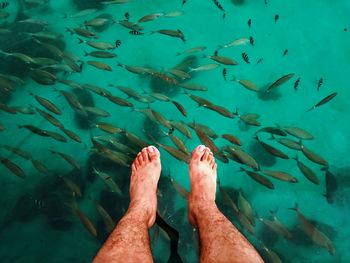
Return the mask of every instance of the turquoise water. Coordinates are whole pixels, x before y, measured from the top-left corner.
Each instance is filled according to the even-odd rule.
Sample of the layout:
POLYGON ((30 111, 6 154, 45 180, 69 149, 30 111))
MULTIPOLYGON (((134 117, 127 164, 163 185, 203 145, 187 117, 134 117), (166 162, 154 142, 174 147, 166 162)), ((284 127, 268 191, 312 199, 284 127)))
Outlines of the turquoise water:
MULTIPOLYGON (((149 119, 138 110, 150 108, 162 114, 168 120, 205 124, 216 132, 215 145, 222 150, 231 143, 219 137, 227 133, 236 136, 242 143, 241 148, 255 158, 262 170, 277 170, 287 172, 297 178, 297 183, 283 182, 270 177, 274 190, 269 189, 253 180, 239 168, 250 168, 230 159, 228 164, 217 160, 220 184, 237 203, 237 191, 241 189, 258 217, 268 219, 272 211, 294 236, 290 239, 283 238, 265 226, 257 219, 253 235, 239 225, 231 207, 225 205, 218 190, 217 203, 223 212, 257 248, 268 263, 268 258, 262 248, 262 243, 280 255, 283 262, 349 262, 348 240, 350 230, 346 223, 349 212, 349 162, 347 155, 350 145, 348 138, 350 134, 347 79, 350 55, 349 20, 350 1, 268 1, 220 0, 226 16, 210 1, 189 0, 183 6, 181 0, 161 1, 134 0, 124 4, 101 5, 96 1, 45 1, 33 6, 24 1, 8 1, 9 5, 0 11, 0 99, 10 113, 0 110, 0 137, 2 146, 18 147, 30 153, 32 159, 42 162, 49 169, 45 173, 39 172, 31 162, 1 147, 0 152, 4 164, 15 163, 25 174, 25 178, 18 177, 4 165, 0 165, 1 183, 0 254, 2 262, 90 262, 109 233, 96 207, 95 201, 106 209, 116 223, 128 207, 129 168, 103 158, 93 148, 91 136, 110 149, 126 153, 126 164, 130 164, 140 147, 125 139, 124 131, 111 135, 95 127, 98 122, 106 122, 137 135, 149 144, 154 143, 146 134, 151 134, 158 143, 176 147, 166 135, 169 129, 149 119), (207 91, 186 91, 239 114, 259 114, 260 127, 248 125, 237 116, 231 119, 198 105, 180 87, 168 84, 155 76, 155 70, 165 72, 186 60, 187 55, 175 55, 193 47, 206 46, 204 51, 190 54, 193 68, 215 62, 205 56, 212 56, 217 48, 243 37, 247 43, 221 49, 219 55, 234 59, 239 65, 223 65, 208 71, 190 72, 191 78, 185 82, 205 86, 207 91), (291 159, 276 158, 265 150, 253 137, 260 128, 276 127, 299 127, 311 133, 315 139, 302 141, 304 145, 328 161, 328 170, 338 185, 332 189, 332 196, 327 199, 324 167, 307 159, 301 151, 292 150, 270 139, 270 134, 258 132, 260 139, 287 154, 291 159), (84 22, 99 16, 107 18, 105 26, 98 28, 88 27, 100 37, 92 40, 113 44, 120 39, 121 45, 111 51, 118 56, 110 59, 94 58, 83 54, 97 50, 84 43, 79 44, 78 38, 90 40, 67 32, 66 28, 84 28, 84 22), (332 241, 336 255, 331 255, 326 249, 313 243, 303 231, 296 213, 289 209, 297 203, 301 213, 332 241), (80 137, 81 143, 76 142, 35 112, 35 107, 48 112, 30 93, 40 96, 51 101, 62 111, 61 115, 52 114, 68 129, 80 137), (63 66, 68 62, 44 47, 46 42, 64 51, 79 66, 83 63, 81 72, 75 72, 67 65, 63 71, 34 63, 30 58, 44 57, 53 59, 63 66), (144 97, 155 91, 168 96, 186 108, 187 117, 183 116, 171 102, 155 101, 148 104, 130 98, 115 86, 128 86, 144 97), (133 35, 117 21, 124 21, 126 11, 130 14, 129 20, 133 22, 148 14, 159 13, 164 14, 153 21, 141 23, 143 35, 133 35), (96 85, 132 103, 133 107, 120 106, 89 90, 83 84, 96 85), (67 138, 66 143, 32 133, 20 125, 33 125, 42 129, 56 132, 67 138), (292 158, 296 156, 315 172, 320 184, 314 184, 305 178, 292 158), (120 193, 113 193, 94 172, 93 168, 108 173, 120 187, 120 193), (32 79, 38 67, 56 75, 51 85, 42 85, 32 79), (77 208, 85 214, 96 228, 97 237, 90 234, 73 211, 77 208), (73 110, 60 91, 74 93, 83 106, 83 110, 73 110), (186 43, 176 38, 152 32, 161 29, 182 30, 186 43), (79 163, 81 170, 75 169, 57 154, 51 154, 50 149, 70 155, 79 163), (293 73, 293 78, 267 94, 266 89, 279 78, 293 73), (96 107, 108 112, 109 117, 97 117, 84 111, 86 106, 96 107), (133 74, 116 63, 153 69, 141 74, 133 74), (310 112, 306 111, 332 92, 338 93, 334 99, 310 112), (114 138, 135 150, 124 152, 104 140, 114 138), (245 88, 236 81, 243 79, 252 81, 261 91, 255 92, 245 88), (88 60, 104 62, 111 67, 112 71, 101 70, 87 64, 88 60), (79 85, 72 89, 58 80, 72 80, 79 85), (30 56, 27 64, 13 54, 21 53, 30 56), (23 80, 22 86, 10 80, 9 76, 16 76, 23 80), (22 107, 36 114, 24 114, 12 107, 22 107), (164 15, 174 11, 182 11, 173 18, 164 15), (38 33, 52 32, 58 35, 42 37, 38 33), (45 25, 34 22, 22 22, 30 18, 42 21, 45 25), (77 16, 78 11, 92 9, 83 16, 77 16), (250 63, 243 61, 242 52, 248 55, 250 63), (295 91, 294 84, 299 77, 301 82, 295 91), (225 82, 222 72, 225 67, 227 71, 225 82), (249 43, 250 35, 254 40, 254 46, 249 43), (320 78, 324 83, 318 88, 320 78)), ((196 236, 187 222, 186 202, 175 190, 169 180, 169 176, 189 190, 187 164, 170 155, 160 147, 162 158, 162 176, 159 184, 158 209, 165 221, 179 231, 180 237, 178 253, 184 262, 196 262, 198 255, 196 236)), ((155 226, 151 230, 152 250, 156 262, 167 262, 170 253, 168 237, 155 226)), ((201 142, 192 129, 192 139, 187 138, 176 129, 172 133, 179 137, 190 151, 201 142)), ((189 73, 188 64, 183 70, 189 73)))

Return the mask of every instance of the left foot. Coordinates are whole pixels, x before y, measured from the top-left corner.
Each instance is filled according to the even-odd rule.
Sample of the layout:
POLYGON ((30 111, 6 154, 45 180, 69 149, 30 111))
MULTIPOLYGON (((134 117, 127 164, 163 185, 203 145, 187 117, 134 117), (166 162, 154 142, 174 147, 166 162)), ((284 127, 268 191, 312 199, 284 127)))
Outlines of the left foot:
POLYGON ((145 212, 148 227, 150 227, 154 224, 156 216, 157 204, 157 199, 156 192, 161 170, 160 153, 156 147, 152 146, 149 146, 144 148, 139 152, 132 165, 132 171, 130 185, 130 208, 136 208, 140 209, 145 212))

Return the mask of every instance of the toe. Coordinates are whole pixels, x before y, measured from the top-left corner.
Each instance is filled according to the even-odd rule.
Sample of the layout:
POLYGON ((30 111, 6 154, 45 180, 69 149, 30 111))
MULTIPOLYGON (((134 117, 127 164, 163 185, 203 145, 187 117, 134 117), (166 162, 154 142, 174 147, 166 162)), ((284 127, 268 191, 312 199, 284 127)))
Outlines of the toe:
POLYGON ((141 154, 144 162, 149 162, 148 152, 146 147, 142 149, 141 154))
POLYGON ((156 147, 154 146, 149 146, 148 148, 147 146, 148 157, 149 155, 149 160, 152 161, 159 159, 160 155, 160 153, 156 147))
POLYGON ((203 145, 200 145, 196 147, 192 153, 192 160, 201 160, 202 156, 204 155, 205 151, 203 151, 207 148, 203 145))
POLYGON ((139 169, 140 165, 138 160, 138 156, 137 156, 134 161, 133 164, 133 165, 135 168, 135 170, 139 169))
POLYGON ((217 164, 215 162, 214 165, 213 164, 212 168, 215 172, 217 168, 217 164))
POLYGON ((141 153, 141 152, 137 155, 137 159, 140 166, 143 164, 144 160, 143 161, 143 157, 141 153))
POLYGON ((211 162, 214 158, 213 155, 213 154, 210 150, 208 157, 207 156, 207 161, 211 162))
POLYGON ((206 146, 203 156, 201 157, 201 161, 207 161, 208 157, 209 157, 210 149, 207 147, 206 146))
POLYGON ((137 169, 135 163, 136 162, 133 163, 131 169, 132 167, 132 173, 135 173, 137 169))

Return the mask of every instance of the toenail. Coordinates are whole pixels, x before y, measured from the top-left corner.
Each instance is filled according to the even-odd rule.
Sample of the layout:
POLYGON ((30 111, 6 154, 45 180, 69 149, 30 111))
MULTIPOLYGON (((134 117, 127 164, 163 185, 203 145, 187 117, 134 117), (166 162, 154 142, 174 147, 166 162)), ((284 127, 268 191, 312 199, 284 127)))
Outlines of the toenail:
POLYGON ((200 151, 204 151, 204 150, 206 147, 204 145, 200 145, 198 149, 200 151))
POLYGON ((147 148, 149 149, 148 150, 152 153, 156 150, 153 148, 155 147, 151 146, 147 148))

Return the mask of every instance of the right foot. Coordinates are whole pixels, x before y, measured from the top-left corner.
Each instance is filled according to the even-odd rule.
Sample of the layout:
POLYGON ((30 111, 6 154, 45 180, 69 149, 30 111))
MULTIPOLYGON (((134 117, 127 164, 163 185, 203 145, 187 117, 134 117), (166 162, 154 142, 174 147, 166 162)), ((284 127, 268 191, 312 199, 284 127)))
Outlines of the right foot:
POLYGON ((199 209, 202 209, 211 206, 215 205, 216 184, 217 174, 217 165, 214 158, 212 153, 209 148, 203 145, 199 145, 193 152, 189 167, 191 190, 188 203, 188 214, 189 222, 195 227, 197 227, 196 218, 199 209))

